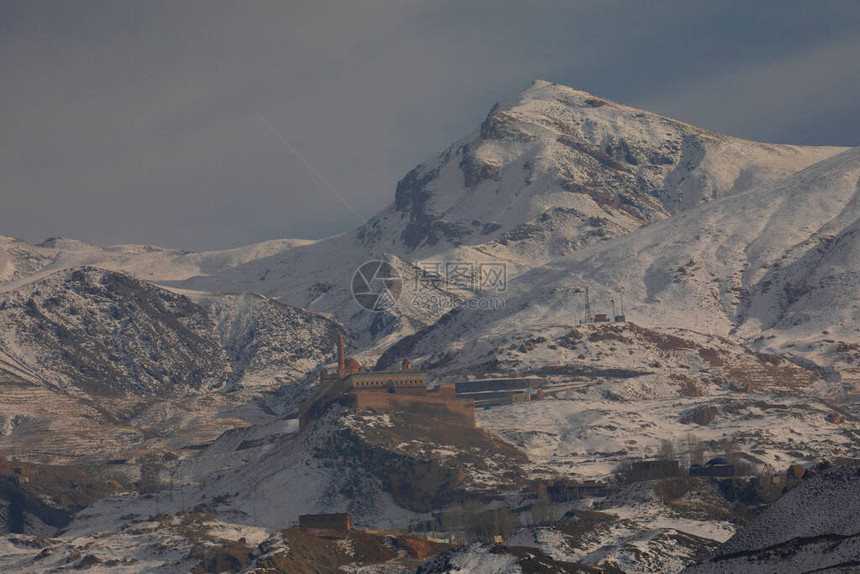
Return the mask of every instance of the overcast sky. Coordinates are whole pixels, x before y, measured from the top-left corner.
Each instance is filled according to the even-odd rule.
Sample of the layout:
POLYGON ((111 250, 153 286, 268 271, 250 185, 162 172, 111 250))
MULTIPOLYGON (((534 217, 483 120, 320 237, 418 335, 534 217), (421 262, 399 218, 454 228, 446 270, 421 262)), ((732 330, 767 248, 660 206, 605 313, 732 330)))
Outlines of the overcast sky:
POLYGON ((606 1, 287 0, 278 2, 148 1, 21 1, 0 3, 0 234, 37 242, 52 236, 74 237, 98 244, 145 243, 195 250, 224 248, 280 237, 319 238, 352 228, 393 200, 396 181, 412 167, 477 127, 495 102, 513 96, 539 77, 734 135, 782 143, 860 145, 860 2, 850 1, 606 1), (358 215, 336 197, 345 196, 358 215))

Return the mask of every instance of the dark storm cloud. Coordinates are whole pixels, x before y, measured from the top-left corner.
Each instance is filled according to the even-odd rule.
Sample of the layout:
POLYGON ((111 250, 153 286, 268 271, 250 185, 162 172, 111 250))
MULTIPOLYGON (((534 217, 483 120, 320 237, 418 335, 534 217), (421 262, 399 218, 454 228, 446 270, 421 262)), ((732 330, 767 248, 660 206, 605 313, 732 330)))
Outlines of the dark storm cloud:
POLYGON ((511 96, 539 77, 744 137, 793 143, 857 145, 859 10, 854 2, 647 2, 369 1, 317 2, 6 2, 0 8, 0 199, 0 233, 34 241, 57 234, 104 244, 142 242, 196 249, 227 247, 275 237, 319 237, 354 227, 361 220, 307 167, 308 163, 365 218, 392 200, 395 181, 417 163, 476 127, 494 102, 511 96), (304 159, 300 160, 256 117, 260 113, 304 159))

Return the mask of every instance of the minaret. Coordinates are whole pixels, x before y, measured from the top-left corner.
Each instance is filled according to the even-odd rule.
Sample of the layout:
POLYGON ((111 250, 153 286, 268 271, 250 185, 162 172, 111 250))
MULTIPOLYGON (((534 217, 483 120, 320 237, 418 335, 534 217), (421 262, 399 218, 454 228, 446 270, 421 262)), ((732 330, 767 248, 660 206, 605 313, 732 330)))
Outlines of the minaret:
POLYGON ((338 376, 343 377, 345 370, 345 347, 342 333, 338 332, 338 376))

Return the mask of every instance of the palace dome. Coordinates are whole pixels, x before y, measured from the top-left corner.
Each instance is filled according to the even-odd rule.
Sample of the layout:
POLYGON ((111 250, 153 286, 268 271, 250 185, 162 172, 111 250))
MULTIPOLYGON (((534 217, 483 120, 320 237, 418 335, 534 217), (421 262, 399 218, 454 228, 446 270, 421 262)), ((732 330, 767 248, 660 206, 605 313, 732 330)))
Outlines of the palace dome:
POLYGON ((344 365, 344 371, 347 373, 353 373, 358 372, 362 370, 362 366, 355 358, 350 357, 345 360, 344 365))

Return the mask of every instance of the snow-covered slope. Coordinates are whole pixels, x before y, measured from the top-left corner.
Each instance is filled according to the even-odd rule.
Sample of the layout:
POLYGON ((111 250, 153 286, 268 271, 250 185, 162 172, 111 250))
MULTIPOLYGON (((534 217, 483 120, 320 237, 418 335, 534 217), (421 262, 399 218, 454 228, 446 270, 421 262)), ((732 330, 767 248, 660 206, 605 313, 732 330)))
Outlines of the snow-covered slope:
POLYGON ((291 409, 308 390, 297 385, 314 366, 328 359, 341 326, 330 320, 256 295, 197 295, 197 301, 123 274, 92 267, 61 270, 0 294, 0 393, 0 453, 46 462, 129 460, 139 462, 149 454, 173 451, 170 456, 184 456, 183 447, 213 441, 222 431, 261 420, 268 408, 255 402, 262 394, 279 389, 293 397, 291 409))
POLYGON ((740 531, 717 551, 711 558, 684 571, 692 573, 741 572, 751 573, 790 572, 853 572, 860 564, 860 467, 832 469, 812 478, 787 494, 762 513, 750 526, 740 531))
POLYGON ((552 574, 562 572, 589 574, 602 572, 602 570, 568 562, 556 560, 533 548, 489 546, 481 543, 475 543, 453 549, 436 557, 420 567, 415 574, 522 574, 527 572, 531 574, 552 574))
POLYGON ((316 368, 332 352, 340 327, 334 322, 323 317, 294 308, 257 294, 225 294, 221 295, 192 295, 193 299, 203 307, 214 322, 222 345, 230 363, 229 384, 231 390, 236 390, 237 386, 271 388, 281 384, 289 384, 300 380, 309 372, 316 368))
POLYGON ((745 453, 744 457, 757 473, 767 463, 781 469, 792 463, 806 463, 822 457, 857 457, 860 449, 852 433, 857 420, 845 420, 841 425, 827 422, 834 410, 825 401, 777 394, 740 393, 705 387, 700 396, 686 396, 678 388, 678 382, 658 376, 646 376, 625 380, 601 379, 580 383, 550 399, 497 407, 477 413, 479 426, 520 448, 528 455, 530 464, 526 467, 530 475, 550 478, 560 473, 580 480, 608 478, 626 462, 653 458, 659 453, 662 441, 682 443, 692 432, 712 457, 725 455, 726 445, 745 453))
MULTIPOLYGON (((465 347, 482 345, 487 353, 505 346, 507 340, 527 330, 540 331, 550 325, 574 326, 583 319, 585 303, 584 288, 589 287, 593 312, 613 313, 612 300, 623 301, 627 319, 655 329, 680 328, 755 344, 758 348, 803 357, 816 350, 823 366, 834 367, 848 378, 856 377, 860 334, 860 305, 857 298, 857 223, 860 219, 860 148, 852 149, 772 184, 720 199, 610 241, 582 250, 510 280, 502 309, 465 308, 420 335, 409 351, 414 357, 458 352, 465 347)), ((463 357, 460 366, 474 365, 481 357, 463 357)))
POLYGON ((64 269, 89 265, 125 272, 144 280, 155 281, 181 280, 196 276, 220 272, 237 265, 285 251, 296 246, 313 244, 311 240, 289 239, 273 240, 228 250, 196 253, 180 251, 147 245, 120 245, 103 248, 81 241, 63 238, 51 238, 37 245, 32 245, 12 237, 0 236, 0 291, 17 287, 26 282, 64 269))
POLYGON ((6 328, 0 334, 0 363, 10 374, 52 388, 98 396, 123 396, 129 394, 163 396, 181 395, 191 391, 224 389, 226 384, 261 382, 267 386, 297 381, 329 354, 338 330, 335 322, 255 295, 200 296, 198 302, 123 274, 90 267, 60 271, 0 295, 0 315, 6 328))
POLYGON ((12 363, 36 375, 35 381, 67 391, 77 390, 95 396, 120 396, 130 393, 170 397, 176 389, 220 388, 225 382, 229 363, 213 331, 211 321, 203 309, 186 298, 124 275, 86 267, 79 269, 59 272, 2 294, 0 306, 4 325, 10 325, 0 335, 0 348, 12 363))

